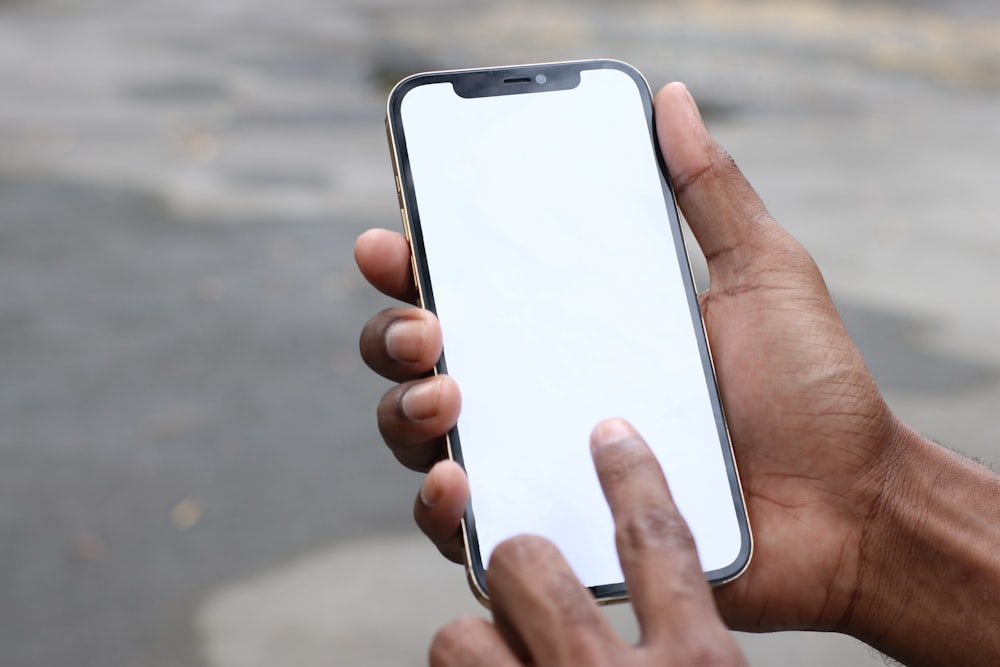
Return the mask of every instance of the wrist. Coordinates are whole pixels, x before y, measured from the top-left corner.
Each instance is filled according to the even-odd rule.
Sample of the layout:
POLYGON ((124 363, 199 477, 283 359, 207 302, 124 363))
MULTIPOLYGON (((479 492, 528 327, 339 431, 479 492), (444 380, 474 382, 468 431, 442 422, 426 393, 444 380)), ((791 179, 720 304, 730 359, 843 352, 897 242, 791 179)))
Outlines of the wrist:
POLYGON ((873 473, 878 492, 865 519, 860 541, 856 589, 844 621, 845 631, 907 664, 997 664, 1000 656, 1000 552, 1000 480, 986 468, 921 437, 900 423, 873 473))

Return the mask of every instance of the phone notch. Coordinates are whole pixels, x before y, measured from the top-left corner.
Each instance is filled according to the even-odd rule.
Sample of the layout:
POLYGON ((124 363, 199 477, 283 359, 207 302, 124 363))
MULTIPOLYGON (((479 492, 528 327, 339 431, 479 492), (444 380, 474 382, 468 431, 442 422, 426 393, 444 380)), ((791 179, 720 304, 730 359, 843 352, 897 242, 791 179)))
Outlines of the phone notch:
POLYGON ((544 66, 528 66, 495 70, 483 70, 464 72, 462 76, 452 80, 456 94, 464 98, 492 97, 502 95, 530 94, 573 89, 580 84, 580 66, 568 63, 560 63, 544 66))

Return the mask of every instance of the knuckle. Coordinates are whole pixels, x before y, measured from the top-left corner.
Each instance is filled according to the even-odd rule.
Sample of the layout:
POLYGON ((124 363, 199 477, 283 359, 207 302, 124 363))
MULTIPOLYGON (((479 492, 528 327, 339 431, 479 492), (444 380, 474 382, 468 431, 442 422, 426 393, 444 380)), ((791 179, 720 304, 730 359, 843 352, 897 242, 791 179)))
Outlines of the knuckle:
POLYGON ((618 523, 616 530, 618 543, 632 550, 651 550, 692 551, 696 549, 694 539, 687 525, 675 508, 661 504, 646 504, 637 507, 618 523))
POLYGON ((547 591, 552 600, 557 613, 564 627, 576 629, 574 645, 589 652, 594 648, 593 639, 603 635, 602 630, 605 623, 604 616, 597 611, 596 603, 577 578, 568 571, 552 579, 547 591))

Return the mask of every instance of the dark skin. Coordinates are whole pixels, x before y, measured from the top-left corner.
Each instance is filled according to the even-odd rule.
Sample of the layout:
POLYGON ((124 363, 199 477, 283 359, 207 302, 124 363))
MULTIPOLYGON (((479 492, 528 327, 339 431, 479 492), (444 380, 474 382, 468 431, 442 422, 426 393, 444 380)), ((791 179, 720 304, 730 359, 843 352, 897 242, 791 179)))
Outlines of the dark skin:
POLYGON ((691 534, 674 504, 661 470, 653 454, 632 427, 622 420, 609 420, 598 425, 591 436, 591 450, 598 475, 616 523, 616 542, 627 586, 634 592, 632 601, 642 634, 638 645, 630 646, 615 633, 587 590, 582 586, 553 544, 539 537, 526 536, 501 543, 492 554, 487 575, 495 624, 473 618, 452 622, 436 635, 429 654, 432 667, 459 667, 463 665, 516 666, 533 659, 534 664, 558 667, 685 665, 696 664, 743 666, 747 664, 719 616, 703 576, 691 534), (674 602, 669 606, 657 604, 666 598, 674 602))
MULTIPOLYGON (((991 601, 1000 598, 1000 495, 1000 484, 990 472, 919 437, 890 412, 843 325, 814 260, 771 216, 728 154, 711 138, 685 86, 671 83, 656 98, 657 133, 681 209, 707 259, 712 288, 700 298, 755 538, 754 562, 740 579, 713 591, 720 615, 731 628, 752 631, 804 629, 848 632, 902 660, 916 664, 994 664, 1000 660, 1000 613, 991 601), (970 600, 943 616, 932 612, 965 590, 970 600), (977 642, 955 640, 973 635, 977 642), (973 518, 966 508, 980 508, 973 518)), ((379 428, 387 444, 404 466, 429 472, 413 509, 418 525, 449 559, 462 560, 459 521, 469 493, 463 470, 444 458, 443 436, 457 420, 461 404, 458 385, 448 376, 425 377, 441 353, 441 330, 432 313, 414 308, 393 308, 374 315, 361 334, 361 354, 371 369, 399 384, 388 391, 378 407, 379 428)), ((372 229, 359 238, 354 251, 360 270, 378 290, 412 304, 416 302, 407 243, 401 234, 372 229)), ((532 559, 541 562, 555 557, 539 553, 532 559)))

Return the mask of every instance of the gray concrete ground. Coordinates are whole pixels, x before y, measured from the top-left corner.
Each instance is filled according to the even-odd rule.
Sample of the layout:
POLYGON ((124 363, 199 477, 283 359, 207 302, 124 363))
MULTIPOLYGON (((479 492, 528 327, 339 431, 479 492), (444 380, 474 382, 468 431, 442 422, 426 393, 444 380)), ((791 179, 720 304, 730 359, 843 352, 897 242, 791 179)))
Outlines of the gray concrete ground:
MULTIPOLYGON (((988 461, 1000 462, 1000 310, 994 307, 1000 239, 1000 7, 988 0, 900 2, 806 1, 524 2, 252 0, 36 1, 5 0, 0 12, 0 664, 19 667, 96 666, 418 665, 434 629, 452 616, 476 610, 460 570, 442 561, 410 524, 409 507, 420 478, 399 468, 379 443, 372 408, 387 384, 365 371, 356 356, 356 334, 367 315, 388 304, 357 277, 350 254, 353 237, 369 226, 399 227, 382 123, 387 84, 405 74, 427 68, 597 57, 630 60, 656 85, 683 78, 701 101, 714 130, 735 155, 777 216, 814 252, 867 359, 894 408, 920 431, 988 461)), ((740 638, 754 664, 878 664, 881 660, 848 638, 787 634, 740 638)), ((627 607, 609 613, 630 633, 627 607)))

